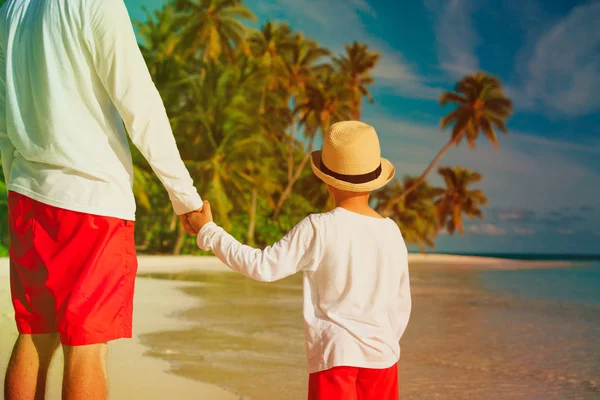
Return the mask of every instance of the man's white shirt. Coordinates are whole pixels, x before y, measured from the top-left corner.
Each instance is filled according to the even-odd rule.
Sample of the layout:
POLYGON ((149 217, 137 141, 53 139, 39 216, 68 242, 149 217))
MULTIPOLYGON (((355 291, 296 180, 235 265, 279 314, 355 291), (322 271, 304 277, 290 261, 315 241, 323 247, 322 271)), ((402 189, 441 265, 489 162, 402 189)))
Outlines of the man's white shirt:
POLYGON ((143 155, 167 190, 176 214, 182 214, 201 208, 202 201, 180 156, 162 100, 152 80, 138 45, 132 25, 123 0, 7 0, 0 12, 0 149, 8 189, 53 206, 76 211, 131 220, 135 220, 135 203, 133 193, 133 165, 126 132, 143 155))

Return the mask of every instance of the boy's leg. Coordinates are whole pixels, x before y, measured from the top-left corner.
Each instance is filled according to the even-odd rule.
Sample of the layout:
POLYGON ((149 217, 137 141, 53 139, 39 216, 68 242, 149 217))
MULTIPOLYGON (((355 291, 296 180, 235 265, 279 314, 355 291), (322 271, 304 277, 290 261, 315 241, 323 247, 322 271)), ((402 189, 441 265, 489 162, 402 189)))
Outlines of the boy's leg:
POLYGON ((25 334, 21 334, 16 341, 6 374, 4 393, 7 400, 13 400, 28 399, 43 400, 45 395, 47 372, 53 356, 59 344, 59 338, 58 334, 41 334, 35 335, 25 334))
POLYGON ((63 346, 64 356, 63 400, 103 400, 107 398, 107 369, 106 364, 107 346, 106 342, 101 344, 79 346, 63 346))
POLYGON ((358 400, 399 400, 398 373, 397 364, 395 364, 391 367, 386 369, 374 369, 360 368, 358 372, 357 383, 358 400))
POLYGON ((309 377, 309 387, 308 400, 330 400, 334 399, 357 400, 356 380, 359 368, 342 366, 311 374, 309 377))

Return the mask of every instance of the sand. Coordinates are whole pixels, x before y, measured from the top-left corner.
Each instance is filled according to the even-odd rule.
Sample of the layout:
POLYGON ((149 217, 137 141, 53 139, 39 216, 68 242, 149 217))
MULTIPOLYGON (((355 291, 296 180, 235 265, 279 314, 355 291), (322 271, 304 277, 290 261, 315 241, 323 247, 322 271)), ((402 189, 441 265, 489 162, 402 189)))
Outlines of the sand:
MULTIPOLYGON (((199 304, 197 300, 184 294, 179 288, 194 284, 138 278, 136 285, 134 320, 134 338, 130 340, 120 340, 111 343, 109 349, 109 398, 117 400, 124 399, 193 399, 236 400, 240 397, 216 386, 177 376, 169 373, 171 367, 168 362, 144 355, 149 350, 140 342, 140 335, 160 330, 185 328, 187 324, 183 319, 177 317, 177 313, 199 304)), ((14 324, 12 307, 10 303, 8 271, 8 263, 6 259, 0 259, 0 388, 4 383, 4 374, 17 333, 14 324)), ((62 354, 58 352, 51 367, 47 396, 48 400, 60 400, 62 354)), ((140 262, 140 272, 144 272, 158 270, 152 258, 141 257, 140 262)), ((163 271, 169 269, 164 267, 177 264, 174 259, 163 264, 163 271)), ((188 259, 188 271, 190 267, 188 259)))
MULTIPOLYGON (((134 338, 130 340, 122 340, 111 343, 109 349, 109 390, 111 399, 130 399, 134 398, 153 399, 175 398, 180 399, 207 399, 218 400, 239 399, 240 396, 209 384, 189 379, 170 373, 171 369, 176 367, 166 361, 146 355, 149 350, 142 342, 141 335, 155 332, 180 330, 192 325, 186 323, 184 318, 178 318, 178 314, 199 305, 199 300, 178 289, 196 285, 194 283, 157 280, 138 277, 136 285, 134 320, 134 338)), ((175 273, 191 271, 214 272, 230 271, 214 257, 173 256, 139 256, 139 274, 164 272, 175 273)), ((12 346, 17 335, 14 324, 12 307, 10 303, 8 271, 8 259, 0 259, 0 388, 4 381, 4 374, 12 346)), ((433 254, 428 255, 410 254, 410 264, 416 266, 451 264, 479 268, 512 268, 535 267, 533 263, 517 262, 479 257, 470 257, 433 254)), ((62 356, 59 351, 53 362, 48 389, 48 400, 60 399, 62 356)))

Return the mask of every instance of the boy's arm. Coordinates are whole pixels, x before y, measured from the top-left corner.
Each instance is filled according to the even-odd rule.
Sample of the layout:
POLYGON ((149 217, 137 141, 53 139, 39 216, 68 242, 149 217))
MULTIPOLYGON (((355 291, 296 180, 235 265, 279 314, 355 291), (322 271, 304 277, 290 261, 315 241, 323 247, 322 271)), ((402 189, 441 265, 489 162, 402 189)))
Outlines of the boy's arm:
POLYGON ((6 118, 7 114, 6 99, 6 61, 3 49, 0 46, 0 150, 2 161, 2 166, 5 179, 5 182, 8 183, 10 178, 10 172, 14 156, 15 148, 9 138, 7 130, 7 122, 6 118))
POLYGON ((408 324, 410 317, 412 305, 408 264, 407 259, 402 261, 403 263, 403 271, 399 286, 399 291, 395 310, 397 319, 396 330, 398 340, 399 342, 404 333, 408 324))
POLYGON ((201 228, 197 238, 198 245, 202 250, 211 251, 224 263, 232 269, 257 281, 269 282, 285 278, 301 270, 314 270, 317 265, 317 258, 318 246, 317 233, 310 217, 307 217, 297 225, 282 239, 274 245, 261 250, 242 244, 213 222, 209 222, 201 228))
POLYGON ((132 141, 146 159, 168 192, 176 214, 181 215, 202 208, 202 201, 180 156, 165 108, 159 93, 153 82, 138 45, 132 25, 123 0, 88 0, 88 5, 84 10, 86 17, 83 23, 96 70, 125 124, 132 141))

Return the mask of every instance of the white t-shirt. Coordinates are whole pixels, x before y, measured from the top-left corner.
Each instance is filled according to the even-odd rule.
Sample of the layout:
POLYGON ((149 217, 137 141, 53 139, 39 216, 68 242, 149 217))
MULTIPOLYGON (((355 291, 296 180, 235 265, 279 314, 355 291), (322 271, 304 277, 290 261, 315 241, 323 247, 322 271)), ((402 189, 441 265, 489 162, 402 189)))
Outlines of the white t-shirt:
POLYGON ((199 248, 213 251, 217 257, 232 269, 258 281, 276 281, 300 271, 304 271, 304 315, 306 346, 309 374, 339 366, 353 366, 367 368, 387 368, 398 362, 400 355, 399 341, 408 323, 411 307, 407 249, 399 229, 392 220, 361 215, 337 207, 331 212, 311 215, 303 220, 275 245, 259 250, 243 245, 214 223, 205 224, 197 236, 199 248))
POLYGON ((8 189, 48 204, 70 210, 131 220, 135 219, 135 204, 132 188, 134 175, 131 156, 123 121, 133 142, 140 150, 167 190, 176 214, 182 214, 202 207, 202 202, 180 157, 164 106, 143 59, 123 0, 7 0, 0 10, 0 148, 8 189))

